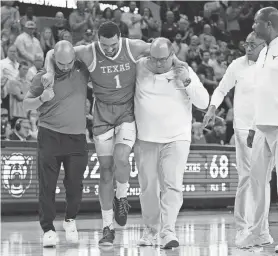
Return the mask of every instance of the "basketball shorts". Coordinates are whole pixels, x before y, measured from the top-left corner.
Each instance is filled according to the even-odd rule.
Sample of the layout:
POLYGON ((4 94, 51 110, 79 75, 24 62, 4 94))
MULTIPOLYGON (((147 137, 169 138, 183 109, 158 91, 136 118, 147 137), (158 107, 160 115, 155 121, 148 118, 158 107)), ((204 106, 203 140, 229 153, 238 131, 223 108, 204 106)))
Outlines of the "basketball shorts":
POLYGON ((95 100, 93 111, 93 130, 94 140, 97 156, 113 156, 114 148, 116 144, 124 144, 132 148, 135 142, 136 138, 136 129, 134 113, 134 102, 133 100, 121 105, 111 105, 95 100))

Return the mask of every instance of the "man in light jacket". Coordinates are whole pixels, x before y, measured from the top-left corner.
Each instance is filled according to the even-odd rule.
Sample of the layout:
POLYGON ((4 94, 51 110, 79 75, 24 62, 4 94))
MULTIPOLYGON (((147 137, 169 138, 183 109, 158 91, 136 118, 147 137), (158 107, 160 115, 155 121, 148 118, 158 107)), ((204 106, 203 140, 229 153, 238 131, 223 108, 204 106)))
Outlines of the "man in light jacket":
POLYGON ((150 57, 140 59, 137 64, 136 92, 135 93, 135 116, 138 132, 137 139, 134 150, 136 162, 139 173, 139 182, 141 190, 140 198, 143 221, 145 225, 145 229, 142 237, 139 242, 139 245, 155 245, 160 232, 161 243, 164 248, 171 248, 178 247, 179 243, 175 233, 175 225, 179 211, 183 202, 183 197, 182 188, 184 171, 189 153, 191 138, 192 114, 192 104, 201 109, 206 109, 209 102, 209 95, 192 69, 177 65, 173 68, 174 59, 173 58, 174 52, 171 42, 165 38, 156 38, 151 46, 150 57))

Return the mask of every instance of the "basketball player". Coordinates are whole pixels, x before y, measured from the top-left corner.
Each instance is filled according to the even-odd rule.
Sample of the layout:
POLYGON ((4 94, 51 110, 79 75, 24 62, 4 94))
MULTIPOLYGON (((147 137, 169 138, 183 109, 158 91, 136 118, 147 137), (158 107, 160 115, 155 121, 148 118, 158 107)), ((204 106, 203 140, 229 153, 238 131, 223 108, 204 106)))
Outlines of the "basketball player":
POLYGON ((156 245, 156 239, 160 232, 161 243, 162 247, 166 249, 178 247, 179 243, 175 231, 175 225, 180 208, 183 202, 182 186, 183 184, 183 176, 190 147, 192 119, 192 104, 201 109, 206 109, 209 103, 209 95, 196 74, 190 69, 173 67, 173 55, 174 51, 170 40, 163 38, 156 38, 151 45, 150 58, 140 58, 137 64, 137 72, 135 102, 135 115, 138 133, 134 151, 136 162, 138 169, 138 175, 141 192, 140 199, 143 221, 146 227, 142 237, 139 242, 140 245, 156 245))
POLYGON ((236 156, 238 176, 238 186, 235 201, 234 214, 237 232, 236 237, 236 244, 237 244, 248 235, 248 228, 251 224, 248 218, 252 213, 252 209, 250 206, 251 198, 249 186, 250 174, 250 166, 252 149, 246 146, 246 139, 253 121, 255 104, 254 100, 255 82, 256 65, 255 64, 261 51, 265 45, 265 41, 257 37, 253 31, 248 36, 244 45, 246 51, 246 55, 235 60, 231 64, 228 68, 219 85, 214 91, 211 99, 210 106, 204 118, 203 123, 206 127, 211 119, 215 120, 216 113, 215 113, 229 91, 235 87, 234 104, 234 126, 235 136, 236 156))
POLYGON ((267 219, 269 214, 270 200, 270 183, 272 169, 271 166, 271 157, 275 158, 276 170, 278 166, 278 89, 277 85, 278 77, 278 10, 273 7, 266 7, 257 12, 254 20, 253 29, 258 36, 266 41, 267 46, 261 52, 256 64, 256 72, 255 111, 254 125, 249 134, 248 143, 253 149, 252 153, 250 186, 254 201, 255 207, 253 211, 254 222, 250 230, 250 234, 239 244, 243 247, 273 243, 273 240, 269 233, 269 224, 267 219), (254 141, 252 146, 252 142, 256 128, 256 133, 262 133, 264 136, 255 136, 254 141))
POLYGON ((56 214, 55 205, 55 194, 57 181, 62 163, 64 167, 65 173, 64 184, 66 192, 66 200, 67 204, 65 220, 63 222, 63 227, 66 232, 66 238, 68 242, 78 243, 78 233, 76 227, 75 219, 80 207, 82 197, 83 183, 82 185, 83 177, 88 161, 88 151, 85 133, 86 129, 86 108, 87 86, 89 78, 89 73, 85 64, 75 59, 75 53, 72 45, 67 41, 60 41, 55 46, 54 52, 55 62, 55 81, 52 87, 45 88, 41 82, 41 76, 47 72, 44 70, 39 71, 33 79, 32 84, 24 100, 24 107, 28 110, 38 109, 39 113, 38 136, 38 167, 39 189, 39 212, 40 224, 44 232, 43 241, 43 247, 55 246, 57 242, 57 237, 53 223, 56 214))
MULTIPOLYGON (((102 212, 103 224, 103 237, 99 242, 100 245, 110 245, 114 243, 115 233, 113 225, 113 197, 114 199, 114 205, 115 219, 118 224, 122 226, 126 224, 129 207, 127 197, 128 182, 131 168, 129 161, 129 157, 136 138, 136 131, 134 119, 134 98, 136 75, 136 60, 142 55, 149 53, 150 45, 140 40, 121 38, 118 26, 112 22, 106 22, 101 25, 98 31, 98 42, 92 44, 87 46, 79 46, 74 48, 78 58, 86 64, 91 75, 95 99, 93 128, 94 140, 100 166, 100 176, 99 195, 102 212), (113 175, 113 168, 114 162, 116 166, 115 175, 117 187, 115 196, 114 198, 113 175)), ((52 52, 50 51, 46 58, 46 67, 49 72, 43 79, 45 86, 51 85, 53 75, 53 67, 52 52)))

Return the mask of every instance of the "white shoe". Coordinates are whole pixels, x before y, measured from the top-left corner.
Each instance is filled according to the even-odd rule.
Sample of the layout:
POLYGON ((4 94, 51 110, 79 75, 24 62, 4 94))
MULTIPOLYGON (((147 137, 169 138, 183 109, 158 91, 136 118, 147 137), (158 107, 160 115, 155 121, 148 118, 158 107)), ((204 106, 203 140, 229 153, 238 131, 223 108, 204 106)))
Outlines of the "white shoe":
POLYGON ((235 240, 235 244, 236 246, 240 245, 242 241, 246 239, 247 237, 251 235, 251 232, 250 231, 245 229, 246 230, 241 230, 237 231, 235 240))
POLYGON ((259 235, 260 236, 252 234, 248 236, 239 243, 238 247, 243 248, 248 248, 256 246, 263 246, 271 244, 274 242, 273 239, 269 233, 266 233, 259 235))
POLYGON ((141 246, 153 246, 157 245, 158 233, 152 229, 148 227, 146 227, 143 232, 143 234, 139 241, 138 245, 141 246))
POLYGON ((57 242, 57 235, 55 231, 51 230, 50 230, 46 232, 45 232, 43 236, 43 247, 52 247, 56 246, 57 242))
POLYGON ((162 248, 165 249, 170 249, 174 248, 179 247, 179 242, 177 238, 174 234, 170 234, 168 235, 164 237, 163 236, 162 243, 162 248))
POLYGON ((273 244, 274 241, 272 237, 269 233, 263 233, 265 234, 261 234, 257 240, 256 243, 257 241, 257 245, 262 246, 266 245, 273 244))
POLYGON ((79 240, 78 235, 77 229, 76 227, 76 223, 74 219, 68 219, 68 221, 63 220, 63 227, 66 233, 66 238, 67 242, 72 243, 78 243, 79 240))
POLYGON ((278 244, 275 248, 275 252, 278 253, 278 244))

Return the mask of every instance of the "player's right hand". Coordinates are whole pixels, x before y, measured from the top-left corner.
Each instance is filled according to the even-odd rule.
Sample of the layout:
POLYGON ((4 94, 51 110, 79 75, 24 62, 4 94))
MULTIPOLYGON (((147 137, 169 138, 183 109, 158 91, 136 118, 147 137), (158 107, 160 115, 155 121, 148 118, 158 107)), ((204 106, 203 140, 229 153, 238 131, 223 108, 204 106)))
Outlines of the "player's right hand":
POLYGON ((40 96, 43 102, 47 102, 51 100, 55 95, 55 94, 52 87, 49 87, 45 89, 41 95, 42 96, 40 96))
POLYGON ((203 122, 203 127, 206 127, 209 123, 211 119, 214 126, 215 121, 216 113, 215 115, 216 110, 215 106, 209 106, 208 110, 204 117, 203 122))
POLYGON ((44 74, 41 78, 41 81, 44 87, 44 88, 53 87, 54 83, 54 74, 50 73, 48 73, 44 74))
POLYGON ((247 146, 250 148, 252 148, 254 138, 255 134, 255 131, 253 130, 249 130, 249 133, 247 139, 247 146))

